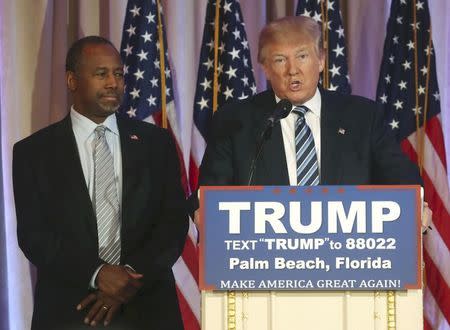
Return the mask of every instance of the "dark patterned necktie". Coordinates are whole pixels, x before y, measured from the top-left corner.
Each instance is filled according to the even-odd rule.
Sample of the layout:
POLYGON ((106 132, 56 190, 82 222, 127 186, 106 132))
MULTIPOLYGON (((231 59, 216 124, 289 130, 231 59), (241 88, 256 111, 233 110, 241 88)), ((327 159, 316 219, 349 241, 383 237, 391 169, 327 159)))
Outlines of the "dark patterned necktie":
POLYGON ((303 186, 319 185, 319 170, 318 161, 315 148, 314 139, 311 130, 307 124, 305 118, 305 114, 309 109, 304 106, 294 107, 293 112, 298 115, 296 122, 295 131, 296 159, 297 163, 297 185, 303 186))

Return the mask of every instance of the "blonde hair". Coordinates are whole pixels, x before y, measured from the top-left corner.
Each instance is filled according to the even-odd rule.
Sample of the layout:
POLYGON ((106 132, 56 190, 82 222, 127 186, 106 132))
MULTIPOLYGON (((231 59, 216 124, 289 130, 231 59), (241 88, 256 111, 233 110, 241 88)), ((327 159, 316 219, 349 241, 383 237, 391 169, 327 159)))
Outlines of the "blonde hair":
POLYGON ((322 37, 321 26, 315 21, 312 18, 303 16, 287 16, 273 21, 266 25, 260 32, 258 44, 258 62, 263 64, 264 60, 264 50, 268 44, 275 43, 286 38, 286 35, 291 34, 301 35, 304 34, 310 36, 315 43, 318 56, 322 55, 323 51, 322 37))

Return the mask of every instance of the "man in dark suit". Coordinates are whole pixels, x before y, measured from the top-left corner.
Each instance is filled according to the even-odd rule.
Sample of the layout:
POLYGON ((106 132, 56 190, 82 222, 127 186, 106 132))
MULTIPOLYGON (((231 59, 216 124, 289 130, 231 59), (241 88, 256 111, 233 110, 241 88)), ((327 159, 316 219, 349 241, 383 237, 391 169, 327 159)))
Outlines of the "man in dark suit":
POLYGON ((67 84, 74 101, 70 114, 63 120, 35 133, 14 145, 13 176, 19 245, 26 256, 37 268, 37 272, 32 329, 80 329, 104 323, 114 329, 183 329, 171 267, 182 251, 188 226, 175 146, 169 134, 156 126, 119 117, 115 112, 119 108, 124 90, 123 69, 119 53, 108 40, 98 37, 86 37, 76 42, 69 50, 66 61, 67 84))
POLYGON ((417 168, 403 154, 383 122, 383 114, 372 101, 356 96, 345 96, 318 88, 319 77, 324 67, 324 55, 320 28, 314 20, 302 16, 284 18, 271 22, 260 33, 258 60, 273 88, 246 100, 226 105, 214 115, 207 146, 200 170, 200 185, 316 185, 393 184, 419 184, 421 180, 417 168), (256 165, 251 182, 249 182, 251 164, 256 152, 256 147, 267 124, 267 119, 274 111, 276 103, 281 99, 287 99, 293 104, 291 113, 275 125, 267 137, 256 165))

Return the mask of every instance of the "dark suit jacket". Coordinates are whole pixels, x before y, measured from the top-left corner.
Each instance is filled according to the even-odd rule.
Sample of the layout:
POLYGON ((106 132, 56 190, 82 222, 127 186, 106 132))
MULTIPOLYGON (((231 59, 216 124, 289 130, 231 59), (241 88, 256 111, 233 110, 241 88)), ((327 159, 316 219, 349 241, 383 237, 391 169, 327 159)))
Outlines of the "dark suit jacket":
MULTIPOLYGON (((321 150, 320 185, 393 184, 420 184, 421 180, 417 168, 404 155, 383 121, 383 113, 371 100, 355 96, 346 96, 331 92, 321 90, 321 150), (341 128, 345 130, 344 134, 338 133, 341 128)), ((267 119, 272 113, 275 107, 275 97, 273 91, 266 91, 244 101, 228 104, 215 113, 205 153, 200 170, 200 185, 247 185, 252 158, 255 154, 255 148, 267 119)), ((289 185, 289 180, 284 147, 280 124, 278 122, 274 127, 263 148, 261 156, 256 165, 252 183, 258 185, 289 185)))
MULTIPOLYGON (((15 144, 13 154, 13 179, 17 218, 17 231, 19 244, 26 257, 38 268, 32 329, 81 329, 85 327, 82 322, 86 312, 76 312, 76 306, 88 293, 89 282, 96 268, 104 262, 98 256, 98 243, 96 218, 86 185, 69 117, 40 131, 15 144)), ((144 286, 133 300, 123 307, 111 324, 113 329, 183 329, 171 267, 179 256, 183 247, 188 225, 176 151, 173 141, 166 131, 150 124, 118 118, 118 124, 121 142, 123 187, 122 194, 121 263, 130 265, 138 272, 144 274, 144 286)))

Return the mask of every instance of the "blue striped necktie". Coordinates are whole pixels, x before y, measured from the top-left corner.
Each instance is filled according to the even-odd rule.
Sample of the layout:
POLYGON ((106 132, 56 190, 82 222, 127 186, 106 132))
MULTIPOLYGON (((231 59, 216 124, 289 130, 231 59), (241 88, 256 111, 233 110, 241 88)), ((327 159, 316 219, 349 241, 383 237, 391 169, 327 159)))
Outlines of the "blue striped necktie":
POLYGON ((319 185, 319 170, 318 161, 315 148, 314 139, 311 130, 307 124, 305 118, 305 114, 309 109, 304 106, 298 106, 293 109, 293 112, 298 116, 296 121, 295 130, 296 159, 297 163, 297 185, 303 186, 319 185))

